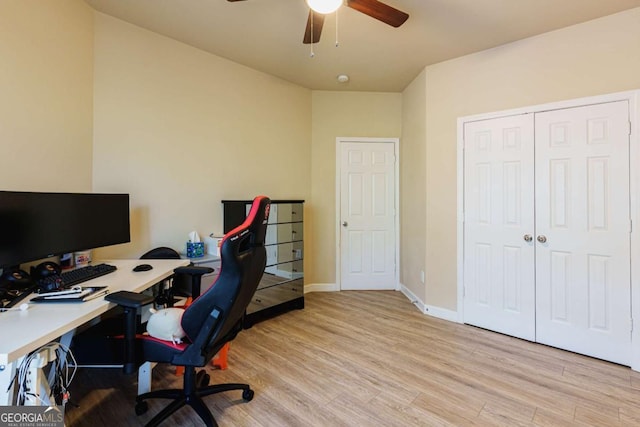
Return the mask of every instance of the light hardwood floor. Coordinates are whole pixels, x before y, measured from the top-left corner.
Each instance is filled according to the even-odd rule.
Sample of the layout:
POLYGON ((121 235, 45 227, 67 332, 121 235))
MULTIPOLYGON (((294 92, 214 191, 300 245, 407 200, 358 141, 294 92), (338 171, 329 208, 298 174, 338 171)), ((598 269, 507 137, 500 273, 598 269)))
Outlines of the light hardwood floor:
MULTIPOLYGON (((207 368, 214 382, 248 382, 255 391, 255 398, 249 403, 243 402, 238 391, 205 398, 220 426, 572 426, 640 426, 640 374, 625 367, 423 315, 399 291, 376 292, 307 293, 305 309, 291 312, 258 324, 240 334, 231 344, 228 369, 223 371, 207 368)), ((135 378, 123 376, 118 370, 87 370, 79 372, 72 386, 72 400, 80 404, 79 408, 68 408, 66 418, 68 426, 138 426, 150 419, 167 401, 150 401, 150 412, 138 418, 134 413, 135 378)), ((182 383, 170 366, 159 366, 154 372, 154 387, 179 387, 182 383)), ((163 425, 201 425, 190 408, 183 408, 163 425)))

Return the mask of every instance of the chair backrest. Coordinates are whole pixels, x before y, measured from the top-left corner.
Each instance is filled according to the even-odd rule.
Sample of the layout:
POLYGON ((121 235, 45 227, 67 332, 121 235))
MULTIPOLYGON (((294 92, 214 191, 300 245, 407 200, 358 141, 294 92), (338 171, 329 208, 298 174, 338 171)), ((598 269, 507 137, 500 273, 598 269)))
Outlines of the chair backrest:
POLYGON ((153 249, 152 249, 141 256, 140 259, 179 259, 181 258, 179 253, 173 249, 168 247, 158 247, 153 249))
POLYGON ((246 309, 252 298, 263 275, 266 263, 266 254, 264 243, 270 206, 270 198, 263 196, 259 196, 254 199, 250 212, 243 223, 226 234, 222 240, 220 250, 221 264, 219 276, 212 286, 194 301, 183 313, 181 326, 192 343, 191 347, 200 347, 187 352, 194 356, 193 350, 197 350, 205 360, 213 356, 222 345, 234 338, 242 327, 242 320, 246 309))

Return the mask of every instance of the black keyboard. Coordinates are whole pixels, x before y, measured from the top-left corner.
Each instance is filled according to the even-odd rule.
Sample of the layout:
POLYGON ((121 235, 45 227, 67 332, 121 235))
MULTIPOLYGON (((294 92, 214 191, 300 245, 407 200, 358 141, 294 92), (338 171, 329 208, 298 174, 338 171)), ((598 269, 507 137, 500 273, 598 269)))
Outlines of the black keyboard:
POLYGON ((61 273, 64 288, 65 287, 70 287, 104 275, 108 274, 117 270, 117 267, 103 263, 103 264, 92 265, 75 269, 61 273))

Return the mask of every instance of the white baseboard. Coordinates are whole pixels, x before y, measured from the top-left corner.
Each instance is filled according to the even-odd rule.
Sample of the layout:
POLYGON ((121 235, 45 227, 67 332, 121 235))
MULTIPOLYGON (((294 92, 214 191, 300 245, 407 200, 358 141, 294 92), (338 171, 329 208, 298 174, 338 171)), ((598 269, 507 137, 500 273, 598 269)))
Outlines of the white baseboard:
POLYGON ((304 284, 304 293, 315 292, 332 292, 339 291, 338 285, 335 283, 316 283, 312 284, 304 284))
POLYGON ((400 283, 400 291, 423 313, 430 316, 445 320, 454 322, 459 323, 458 316, 457 312, 439 307, 427 305, 411 291, 407 287, 400 283))
POLYGON ((401 292, 423 313, 425 313, 425 306, 423 302, 411 291, 405 286, 402 284, 400 284, 400 292, 401 292))
POLYGON ((433 317, 457 323, 460 323, 457 312, 439 307, 426 305, 424 313, 433 317))

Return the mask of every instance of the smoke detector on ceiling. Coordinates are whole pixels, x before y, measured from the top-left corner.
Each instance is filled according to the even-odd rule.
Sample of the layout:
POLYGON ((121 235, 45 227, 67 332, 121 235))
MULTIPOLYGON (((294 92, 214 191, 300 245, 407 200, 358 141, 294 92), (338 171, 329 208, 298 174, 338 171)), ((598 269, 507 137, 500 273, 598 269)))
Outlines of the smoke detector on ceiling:
POLYGON ((337 81, 340 83, 345 83, 349 81, 349 76, 345 74, 341 74, 337 76, 337 81))

